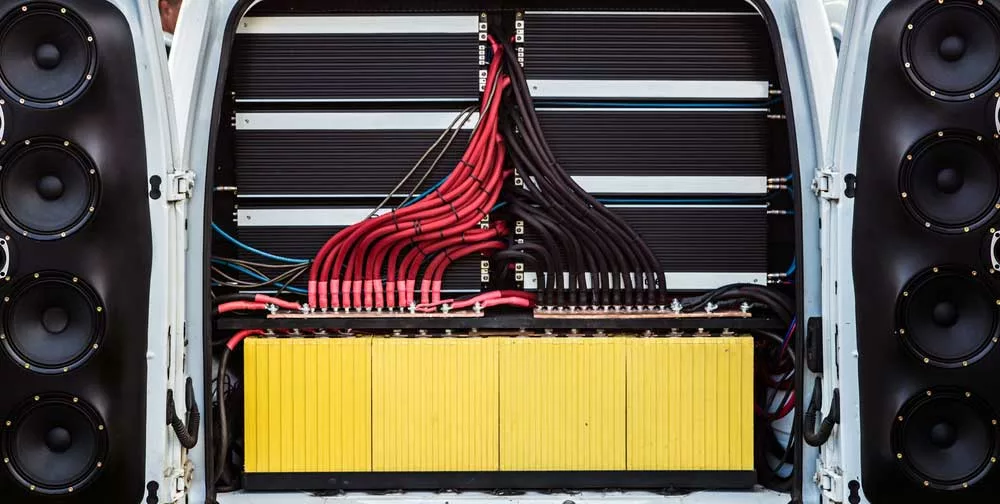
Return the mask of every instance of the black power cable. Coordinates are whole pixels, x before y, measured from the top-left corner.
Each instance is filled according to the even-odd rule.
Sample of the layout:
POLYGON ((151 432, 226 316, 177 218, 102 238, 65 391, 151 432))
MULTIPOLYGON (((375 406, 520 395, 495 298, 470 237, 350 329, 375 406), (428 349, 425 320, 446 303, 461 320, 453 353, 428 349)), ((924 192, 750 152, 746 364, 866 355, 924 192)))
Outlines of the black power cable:
POLYGON ((592 305, 666 305, 666 287, 661 266, 647 245, 625 222, 577 185, 561 167, 550 149, 542 131, 523 72, 510 45, 505 43, 505 65, 511 78, 511 94, 516 105, 505 106, 506 120, 501 127, 512 161, 522 174, 527 188, 525 192, 539 211, 570 231, 582 246, 585 267, 591 277, 591 288, 587 288, 581 275, 582 270, 571 271, 570 304, 588 304, 583 291, 589 291, 592 305))

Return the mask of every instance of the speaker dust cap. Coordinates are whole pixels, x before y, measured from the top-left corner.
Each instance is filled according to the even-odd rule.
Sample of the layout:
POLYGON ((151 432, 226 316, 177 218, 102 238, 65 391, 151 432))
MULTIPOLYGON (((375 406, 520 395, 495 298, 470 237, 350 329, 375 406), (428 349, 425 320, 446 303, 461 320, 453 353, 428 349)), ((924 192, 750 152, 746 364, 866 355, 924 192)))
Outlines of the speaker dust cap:
POLYGON ((47 108, 62 106, 82 94, 89 86, 97 67, 97 55, 92 31, 82 19, 69 9, 52 3, 40 2, 24 4, 12 10, 0 20, 0 85, 15 101, 32 107, 47 108))
POLYGON ((38 240, 52 240, 66 237, 83 227, 95 212, 100 190, 100 182, 95 164, 82 150, 65 140, 47 137, 41 137, 23 141, 10 147, 0 160, 0 217, 19 234, 38 240))
POLYGON ((938 99, 953 101, 972 99, 983 94, 1000 82, 1000 15, 990 3, 976 0, 948 0, 944 1, 930 1, 907 21, 901 41, 903 66, 911 81, 923 92, 938 99))
POLYGON ((6 352, 19 366, 34 372, 49 374, 65 373, 82 365, 99 349, 105 328, 104 310, 97 294, 81 280, 68 274, 57 272, 44 272, 31 275, 16 281, 4 298, 0 313, 0 342, 6 352))
POLYGON ((1000 205, 1000 158, 995 150, 980 135, 962 130, 946 130, 934 133, 920 140, 906 153, 901 166, 899 183, 901 201, 913 218, 925 228, 944 233, 964 233, 980 227, 996 214, 1000 205))
POLYGON ((2 441, 2 452, 6 468, 16 481, 34 493, 50 495, 62 495, 78 491, 95 479, 103 467, 107 451, 107 433, 103 421, 95 409, 78 398, 62 394, 44 394, 32 397, 15 410, 4 421, 2 441))
POLYGON ((899 412, 892 429, 892 448, 897 460, 911 479, 922 487, 945 491, 958 490, 970 487, 985 477, 996 463, 998 454, 997 417, 987 403, 967 391, 947 389, 930 389, 910 399, 899 412))
POLYGON ((897 301, 896 332, 904 345, 922 362, 936 367, 955 368, 968 366, 985 356, 997 344, 1000 321, 997 298, 975 271, 958 267, 935 267, 916 276, 904 288, 897 301))

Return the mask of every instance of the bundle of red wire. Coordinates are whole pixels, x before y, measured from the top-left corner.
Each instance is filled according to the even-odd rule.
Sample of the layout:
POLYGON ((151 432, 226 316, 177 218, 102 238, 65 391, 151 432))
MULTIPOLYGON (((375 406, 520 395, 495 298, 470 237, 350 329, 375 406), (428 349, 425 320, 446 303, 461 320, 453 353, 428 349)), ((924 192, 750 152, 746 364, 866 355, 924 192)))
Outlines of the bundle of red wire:
MULTIPOLYGON (((498 201, 503 181, 512 171, 505 169, 505 148, 497 126, 502 92, 510 83, 509 77, 500 74, 502 46, 491 40, 494 56, 488 72, 479 119, 467 148, 458 164, 438 188, 413 204, 355 224, 331 237, 317 254, 311 268, 308 289, 309 305, 321 309, 375 309, 417 306, 424 310, 445 304, 441 300, 441 282, 445 270, 454 260, 474 254, 488 254, 507 247, 498 239, 508 234, 507 226, 499 221, 482 230, 480 224, 498 201), (424 263, 429 260, 420 282, 420 303, 414 298, 419 274, 424 263)), ((501 296, 489 292, 490 298, 474 302, 469 306, 505 304, 523 306, 530 297, 525 294, 501 296)))

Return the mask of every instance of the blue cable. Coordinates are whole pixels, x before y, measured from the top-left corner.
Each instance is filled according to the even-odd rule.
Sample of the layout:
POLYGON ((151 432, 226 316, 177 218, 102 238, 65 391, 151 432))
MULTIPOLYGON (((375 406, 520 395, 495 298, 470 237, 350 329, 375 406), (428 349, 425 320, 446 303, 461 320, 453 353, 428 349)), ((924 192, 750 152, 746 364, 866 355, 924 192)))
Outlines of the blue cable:
POLYGON ((785 273, 786 277, 788 277, 792 276, 795 272, 797 268, 797 260, 798 259, 794 258, 793 259, 790 266, 786 272, 785 273))
POLYGON ((430 194, 439 188, 445 182, 446 178, 439 181, 427 190, 404 204, 401 208, 404 208, 416 203, 430 194))
POLYGON ((307 259, 297 259, 274 255, 252 247, 231 236, 224 231, 213 222, 211 225, 213 230, 226 240, 245 250, 269 259, 281 262, 293 264, 304 264, 311 261, 307 259))
MULTIPOLYGON (((241 266, 218 259, 211 259, 213 263, 219 264, 233 269, 260 281, 265 282, 271 280, 267 278, 257 274, 241 266)), ((308 294, 307 290, 278 283, 273 284, 280 289, 284 289, 290 292, 301 294, 308 294)))

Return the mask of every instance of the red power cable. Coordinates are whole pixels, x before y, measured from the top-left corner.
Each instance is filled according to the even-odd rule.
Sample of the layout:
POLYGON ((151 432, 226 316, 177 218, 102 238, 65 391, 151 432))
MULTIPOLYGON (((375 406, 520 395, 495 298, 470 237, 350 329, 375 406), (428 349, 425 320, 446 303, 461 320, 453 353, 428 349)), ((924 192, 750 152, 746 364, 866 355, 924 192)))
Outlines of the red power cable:
MULTIPOLYGON (((369 245, 386 232, 372 235, 373 229, 400 231, 405 223, 417 229, 423 224, 419 220, 440 216, 457 207, 456 203, 465 206, 472 180, 482 180, 461 175, 482 158, 483 152, 490 153, 495 142, 489 143, 495 136, 500 99, 492 99, 490 108, 486 111, 486 100, 482 103, 480 120, 469 148, 456 168, 435 193, 437 198, 427 197, 413 205, 354 225, 331 237, 318 252, 310 272, 309 289, 309 302, 322 308, 339 306, 342 291, 345 298, 343 304, 348 307, 352 304, 348 291, 354 295, 353 304, 360 307, 361 299, 363 266, 361 262, 369 245), (346 261, 348 266, 343 285, 339 282, 346 261), (328 287, 331 295, 329 305, 325 299, 328 287), (360 247, 353 246, 364 235, 360 247), (329 277, 330 283, 324 282, 329 277)), ((496 79, 501 59, 495 57, 489 71, 485 96, 496 98, 509 83, 509 78, 496 79)))

